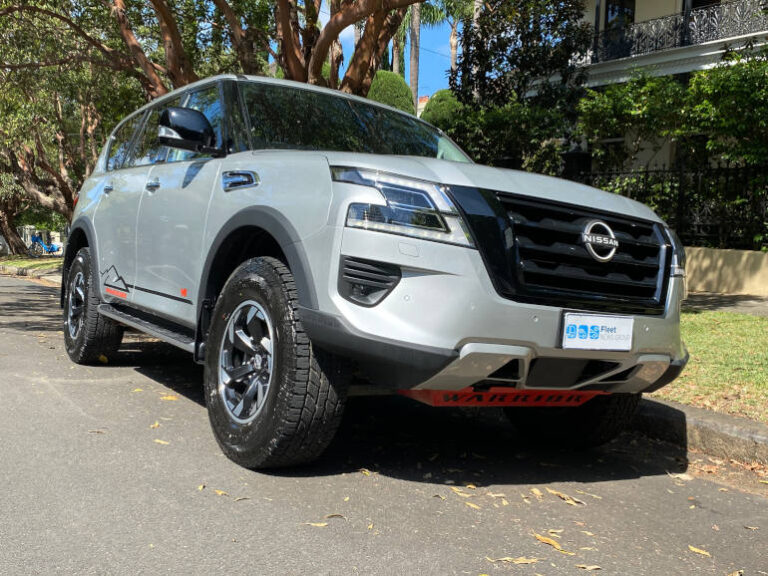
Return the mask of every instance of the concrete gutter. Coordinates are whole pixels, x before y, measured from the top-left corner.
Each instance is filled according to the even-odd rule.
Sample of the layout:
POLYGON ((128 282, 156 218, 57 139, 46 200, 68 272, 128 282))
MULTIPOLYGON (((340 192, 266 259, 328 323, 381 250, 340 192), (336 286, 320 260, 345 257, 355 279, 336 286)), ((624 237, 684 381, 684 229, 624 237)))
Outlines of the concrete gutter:
POLYGON ((666 401, 644 399, 631 425, 632 428, 649 437, 671 442, 687 449, 694 449, 720 458, 764 464, 768 464, 768 426, 749 419, 732 416, 694 407, 666 401))
POLYGON ((61 284, 62 273, 60 268, 58 269, 39 270, 5 265, 0 265, 0 274, 7 275, 41 279, 52 284, 59 285, 61 284))

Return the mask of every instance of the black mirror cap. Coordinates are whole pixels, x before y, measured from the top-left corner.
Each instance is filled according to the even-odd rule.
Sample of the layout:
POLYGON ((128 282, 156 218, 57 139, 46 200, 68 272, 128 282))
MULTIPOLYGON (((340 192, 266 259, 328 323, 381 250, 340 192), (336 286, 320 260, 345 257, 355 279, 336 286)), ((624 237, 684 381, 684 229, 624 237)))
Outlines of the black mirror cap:
POLYGON ((203 113, 195 109, 176 107, 170 107, 163 110, 160 116, 158 139, 162 145, 216 155, 220 150, 216 148, 216 136, 210 123, 203 113))

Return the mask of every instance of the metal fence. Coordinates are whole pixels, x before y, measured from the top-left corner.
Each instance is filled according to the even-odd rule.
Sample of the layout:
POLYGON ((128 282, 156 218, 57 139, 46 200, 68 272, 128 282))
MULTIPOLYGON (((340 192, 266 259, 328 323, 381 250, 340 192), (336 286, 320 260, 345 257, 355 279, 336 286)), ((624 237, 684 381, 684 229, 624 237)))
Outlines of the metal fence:
POLYGON ((650 206, 676 231, 686 245, 754 250, 768 250, 768 166, 750 167, 716 166, 693 171, 681 169, 649 169, 627 172, 606 172, 572 175, 571 179, 629 197, 650 206))

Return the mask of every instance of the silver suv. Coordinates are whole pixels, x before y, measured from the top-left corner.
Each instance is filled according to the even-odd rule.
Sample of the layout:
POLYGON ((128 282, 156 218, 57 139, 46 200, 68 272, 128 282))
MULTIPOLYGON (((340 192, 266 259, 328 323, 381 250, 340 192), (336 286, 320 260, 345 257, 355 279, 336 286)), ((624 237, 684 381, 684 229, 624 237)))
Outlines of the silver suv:
POLYGON ((413 117, 360 98, 303 84, 230 75, 207 79, 161 97, 124 119, 111 134, 95 169, 80 191, 64 261, 62 292, 66 348, 73 362, 88 363, 117 352, 125 327, 137 329, 188 351, 205 366, 204 387, 210 422, 221 448, 233 461, 250 468, 293 465, 317 458, 330 442, 339 423, 349 390, 395 392, 436 406, 501 406, 524 435, 584 446, 600 444, 615 436, 631 416, 641 395, 672 382, 689 358, 679 333, 680 303, 685 290, 684 251, 673 232, 648 208, 627 198, 549 177, 476 165, 443 133, 413 117))

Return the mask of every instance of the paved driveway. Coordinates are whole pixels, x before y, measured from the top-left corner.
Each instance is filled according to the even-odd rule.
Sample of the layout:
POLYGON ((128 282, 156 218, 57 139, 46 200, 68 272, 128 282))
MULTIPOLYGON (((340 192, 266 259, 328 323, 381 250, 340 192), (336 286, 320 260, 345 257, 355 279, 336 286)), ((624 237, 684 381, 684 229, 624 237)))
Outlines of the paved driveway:
POLYGON ((768 488, 746 472, 732 477, 733 467, 629 435, 603 449, 585 454, 524 449, 497 411, 433 410, 397 397, 352 400, 340 434, 322 463, 300 470, 257 473, 237 467, 221 455, 209 429, 201 392, 201 371, 183 352, 133 336, 107 365, 82 367, 71 364, 63 348, 56 289, 0 276, 0 555, 0 574, 472 574, 587 574, 583 566, 601 566, 600 574, 727 574, 743 568, 747 575, 768 573, 768 488), (537 559, 534 564, 515 564, 498 559, 537 559), (535 533, 558 544, 562 550, 536 538, 535 533))

